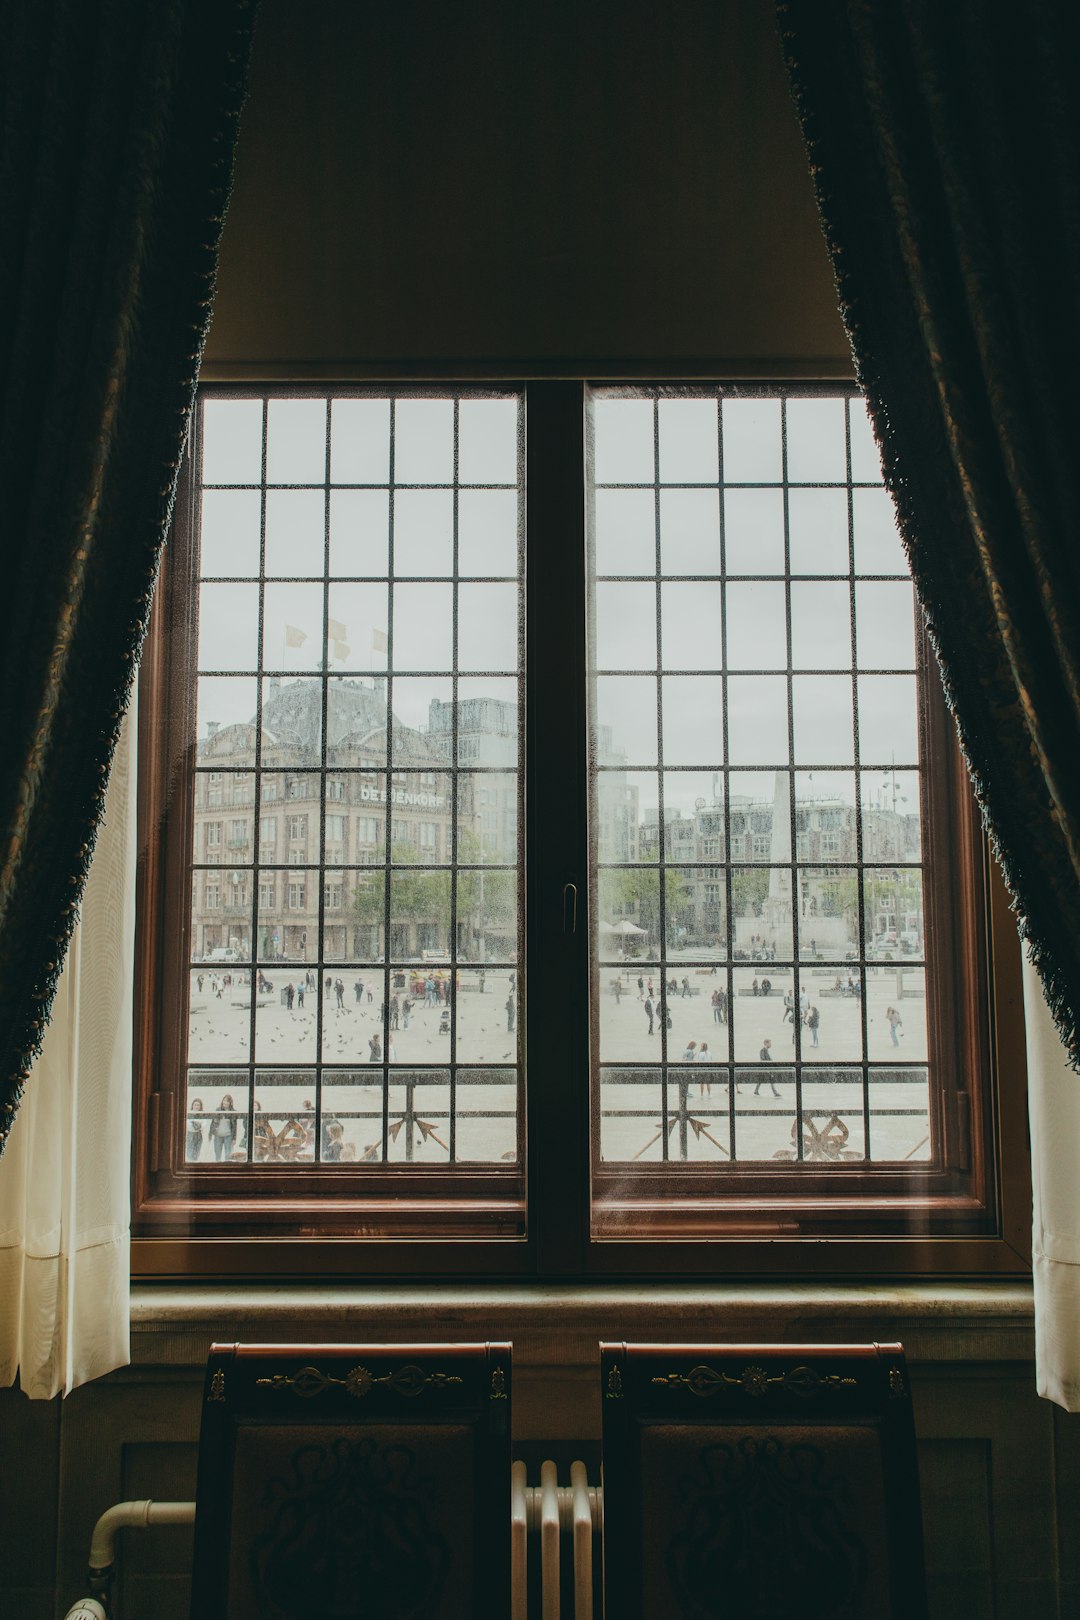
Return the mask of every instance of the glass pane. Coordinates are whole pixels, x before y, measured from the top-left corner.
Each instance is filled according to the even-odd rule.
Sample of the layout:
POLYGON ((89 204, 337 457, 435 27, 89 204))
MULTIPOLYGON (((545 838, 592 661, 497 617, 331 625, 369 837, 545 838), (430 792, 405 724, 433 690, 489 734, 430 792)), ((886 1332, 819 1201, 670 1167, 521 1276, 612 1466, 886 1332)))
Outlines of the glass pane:
POLYGON ((403 961, 421 960, 433 956, 450 961, 450 874, 444 872, 398 871, 392 873, 390 879, 390 950, 403 961))
POLYGON ((926 976, 924 967, 909 964, 901 956, 891 968, 883 966, 868 967, 866 971, 867 990, 868 1056, 871 1061, 897 1061, 896 1052, 901 1050, 904 1061, 927 1062, 926 976))
POLYGON ((662 1088, 661 1071, 655 1068, 611 1067, 603 1066, 599 1072, 600 1150, 602 1160, 613 1162, 641 1160, 648 1162, 663 1158, 662 1088))
POLYGON ((906 578, 910 571, 897 531, 895 513, 891 498, 884 489, 874 490, 856 490, 853 494, 853 524, 856 572, 863 575, 894 575, 906 578))
POLYGON ((920 960, 926 955, 923 910, 923 890, 921 869, 916 867, 870 868, 864 873, 864 908, 867 958, 902 963, 906 960, 920 960))
MULTIPOLYGON (((278 767, 283 764, 316 767, 321 764, 323 683, 316 677, 282 680, 278 677, 270 677, 264 682, 262 713, 262 762, 265 767, 278 767)), ((291 798, 316 794, 317 778, 300 780, 290 776, 280 778, 278 798, 291 798)), ((341 692, 336 692, 332 718, 340 727, 343 705, 341 692)))
POLYGON ((599 669, 630 670, 655 668, 657 663, 657 593, 652 584, 599 583, 596 588, 595 666, 599 669))
POLYGON ((331 478, 334 483, 355 484, 385 484, 389 477, 390 401, 385 399, 336 399, 331 402, 331 478))
POLYGON ((518 766, 519 682, 512 678, 497 678, 489 675, 474 679, 462 676, 457 682, 457 709, 443 701, 433 701, 428 708, 428 741, 434 751, 450 759, 455 730, 458 762, 463 765, 492 766, 518 766))
POLYGON ((388 572, 389 496, 386 490, 349 490, 332 490, 329 505, 330 550, 330 575, 340 577, 385 576, 388 572))
MULTIPOLYGON (((508 1029, 509 1013, 507 1003, 513 1004, 516 1015, 516 974, 503 967, 461 969, 459 973, 455 1010, 455 1055, 459 1062, 482 1063, 502 1062, 513 1056, 516 1029, 508 1029)), ((419 983, 427 985, 427 995, 414 1014, 414 1023, 423 1028, 426 1021, 430 1033, 434 1036, 446 1004, 438 1001, 438 980, 432 975, 421 975, 419 983), (431 999, 433 982, 435 999, 431 999)))
POLYGON ((204 490, 202 495, 200 523, 200 566, 203 577, 226 576, 254 577, 259 573, 261 502, 258 490, 219 490, 204 490))
POLYGON ((730 760, 733 765, 781 765, 787 763, 789 754, 787 682, 782 676, 735 677, 728 679, 728 739, 730 760))
POLYGON ((724 493, 726 570, 729 575, 781 575, 785 572, 784 493, 778 489, 729 489, 724 493))
POLYGON ((200 669, 209 671, 254 670, 258 663, 258 586, 243 584, 202 584, 199 594, 199 623, 198 664, 200 669))
MULTIPOLYGON (((666 575, 718 575, 721 571, 721 552, 718 491, 714 490, 667 489, 660 492, 660 520, 662 567, 666 575)), ((656 566, 654 548, 651 564, 641 572, 653 572, 656 566)))
POLYGON ((788 662, 786 593, 783 584, 768 583, 728 584, 725 589, 726 609, 727 666, 734 670, 765 670, 786 668, 788 662))
MULTIPOLYGON (((718 676, 693 676, 671 675, 662 679, 662 706, 664 763, 673 766, 719 766, 723 761, 723 679, 718 676)), ((648 716, 642 716, 643 731, 649 723, 648 716)), ((650 762, 642 755, 640 763, 650 762)))
MULTIPOLYGON (((254 726, 258 704, 258 681, 252 677, 225 677, 201 676, 197 684, 197 705, 196 735, 199 760, 217 758, 226 763, 226 756, 254 749, 254 726)), ((227 763, 247 763, 245 758, 229 759, 227 763)))
POLYGON ((783 475, 781 420, 781 406, 778 399, 725 399, 722 404, 724 477, 728 483, 780 483, 783 475))
POLYGON ((313 671, 322 668, 324 653, 324 587, 319 584, 269 584, 264 588, 263 665, 265 669, 288 671, 304 670, 313 671))
POLYGON ((718 475, 718 435, 717 404, 714 399, 667 400, 658 402, 658 423, 660 481, 664 483, 716 483, 718 475))
POLYGON ((656 534, 655 501, 652 490, 599 489, 595 492, 593 535, 595 550, 595 569, 598 576, 656 574, 656 534))
POLYGON ((657 764, 657 680, 653 677, 598 677, 594 684, 592 749, 596 760, 608 762, 616 755, 627 765, 647 766, 657 764))
POLYGON ((773 966, 777 961, 791 960, 793 953, 792 914, 792 881, 790 868, 761 866, 751 868, 733 867, 731 875, 731 903, 736 959, 762 963, 767 966, 770 983, 777 978, 773 966))
POLYGON ((185 1156, 189 1161, 213 1165, 247 1161, 248 1073, 246 1069, 229 1070, 192 1068, 188 1074, 187 1115, 185 1130, 185 1156), (200 1137, 195 1160, 196 1134, 200 1137), (203 1128, 197 1134, 196 1125, 203 1128))
POLYGON ((383 1160, 383 1110, 381 1072, 359 1069, 326 1070, 323 1075, 321 1128, 317 1154, 321 1163, 350 1165, 378 1163, 383 1160))
POLYGON ((256 944, 260 960, 266 964, 285 964, 286 981, 271 977, 272 988, 278 995, 284 989, 289 970, 318 960, 319 873, 317 869, 292 866, 279 869, 260 869, 257 902, 256 944))
POLYGON ((448 489, 408 489, 397 492, 394 502, 393 566, 396 577, 450 577, 453 573, 454 547, 454 527, 453 492, 448 489))
POLYGON ((252 1128, 253 1161, 266 1164, 309 1164, 314 1161, 316 1144, 315 1107, 312 1094, 315 1089, 315 1076, 312 1071, 263 1069, 256 1073, 252 1128))
POLYGON ((844 669, 851 667, 851 599, 848 584, 839 582, 799 581, 791 584, 792 644, 792 666, 796 669, 844 669))
POLYGON ((860 758, 864 765, 872 764, 890 768, 917 765, 919 760, 917 687, 914 675, 887 676, 867 675, 858 677, 858 713, 860 758))
POLYGON ((929 1076, 926 1067, 906 1067, 871 1069, 869 1085, 870 1099, 871 1157, 876 1162, 906 1162, 917 1164, 932 1158, 931 1124, 929 1112, 929 1076))
POLYGON ((849 410, 852 480, 857 483, 877 483, 881 481, 880 453, 874 439, 868 412, 864 401, 860 398, 853 398, 848 401, 849 410))
POLYGON ((266 481, 272 484, 323 484, 326 474, 327 403, 325 399, 290 399, 269 399, 267 409, 266 481))
POLYGON ((488 870, 465 870, 459 872, 457 883, 457 921, 459 957, 463 960, 481 963, 491 960, 514 959, 518 934, 518 889, 516 872, 504 869, 488 870))
POLYGON ((328 667, 332 670, 349 670, 383 673, 387 668, 388 625, 388 589, 383 583, 331 583, 328 593, 328 667))
POLYGON ((457 593, 458 630, 458 667, 463 671, 494 671, 513 672, 519 665, 518 587, 515 583, 460 584, 457 593))
POLYGON ((722 663, 722 631, 721 588, 719 582, 699 582, 692 583, 665 583, 661 587, 662 638, 664 668, 678 670, 720 670, 722 663))
POLYGON ((195 968, 189 976, 189 1017, 188 1056, 191 1061, 199 1063, 248 1062, 250 1050, 252 999, 250 972, 224 960, 212 960, 195 968))
POLYGON ((518 572, 518 496, 516 491, 496 490, 462 490, 458 498, 458 568, 460 576, 516 576, 518 572))
POLYGON ((458 477, 463 484, 516 484, 518 476, 518 403, 515 398, 462 400, 459 405, 458 477))
POLYGON ((656 947, 660 929, 659 873, 655 868, 603 869, 598 872, 598 923, 602 938, 601 948, 606 956, 636 958, 656 947))
POLYGON ((265 573, 269 577, 286 578, 321 577, 325 570, 325 499, 322 490, 290 490, 270 490, 266 497, 265 573))
POLYGON ((789 494, 790 566, 792 575, 847 575, 850 571, 847 493, 843 490, 817 489, 792 489, 789 494))
POLYGON ((466 1069, 458 1072, 456 1095, 456 1126, 455 1157, 457 1162, 518 1163, 517 1098, 517 1077, 515 1069, 466 1069))
POLYGON ((859 938, 859 899, 857 869, 853 866, 830 865, 818 867, 806 865, 799 868, 798 886, 800 957, 846 964, 857 959, 859 938))
POLYGON ((918 773, 913 771, 889 771, 862 772, 860 786, 862 810, 863 856, 867 862, 918 862, 921 857, 920 788, 918 773))
POLYGON ((600 484, 652 484, 655 474, 654 437, 654 408, 651 400, 617 400, 600 397, 593 400, 592 423, 595 483, 600 484))
POLYGON ((738 1158, 745 1162, 793 1159, 797 1152, 798 1128, 794 1115, 794 1070, 776 1063, 770 1045, 761 1049, 769 1054, 769 1061, 760 1060, 753 1068, 737 1068, 735 1072, 738 1101, 736 1105, 736 1149, 738 1158))
POLYGON ((201 477, 204 484, 259 484, 262 473, 262 442, 263 404, 261 400, 236 400, 208 398, 204 400, 202 410, 201 477))
MULTIPOLYGON (((457 832, 458 859, 467 862, 493 862, 511 866, 518 860, 518 777, 513 771, 463 771, 458 779, 457 832)), ((619 825, 623 835, 619 853, 609 859, 628 860, 631 856, 623 853, 628 846, 628 827, 636 834, 636 809, 633 817, 614 808, 611 820, 619 825)), ((600 780, 610 782, 614 793, 615 775, 600 780)))
POLYGON ((406 671, 440 671, 452 669, 453 661, 453 587, 449 584, 412 584, 396 583, 392 591, 393 615, 392 661, 396 669, 406 671))
POLYGON ((856 586, 856 626, 859 664, 864 668, 913 670, 916 665, 914 592, 910 583, 892 582, 859 582, 856 586))
MULTIPOLYGON (((448 761, 454 729, 453 682, 448 674, 444 677, 425 676, 420 678, 394 676, 392 695, 394 761, 403 765, 448 761)), ((371 736, 365 742, 372 755, 380 745, 380 739, 371 736)))
POLYGON ((656 774, 604 770, 597 773, 594 810, 599 858, 602 862, 627 862, 656 857, 658 833, 658 795, 656 774), (646 824, 650 829, 651 837, 645 837, 646 824))
POLYGON ((829 771, 805 772, 799 771, 795 779, 797 859, 812 864, 856 860, 858 855, 855 800, 855 778, 853 773, 829 771))
POLYGON ((792 679, 792 698, 795 759, 800 764, 834 765, 854 763, 853 693, 851 679, 845 676, 820 675, 800 675, 792 679))
POLYGON ((250 869, 225 866, 215 866, 207 868, 196 868, 192 874, 191 948, 193 960, 213 967, 220 977, 231 979, 237 964, 251 961, 252 915, 252 875, 250 869))
POLYGON ((786 415, 787 439, 787 476, 791 483, 843 483, 847 475, 846 440, 846 401, 841 398, 800 399, 788 399, 786 415))
POLYGON ((804 1162, 822 1165, 858 1161, 865 1158, 865 1136, 861 1069, 823 1068, 804 1071, 802 1094, 802 1157, 804 1162))
POLYGON ((824 1059, 858 1063, 863 1059, 863 981, 859 972, 849 968, 846 972, 832 973, 821 969, 802 980, 799 1003, 802 1026, 801 1036, 803 1051, 824 1059))
POLYGON ((394 409, 394 479, 399 484, 451 484, 454 476, 454 402, 449 399, 397 399, 394 409))

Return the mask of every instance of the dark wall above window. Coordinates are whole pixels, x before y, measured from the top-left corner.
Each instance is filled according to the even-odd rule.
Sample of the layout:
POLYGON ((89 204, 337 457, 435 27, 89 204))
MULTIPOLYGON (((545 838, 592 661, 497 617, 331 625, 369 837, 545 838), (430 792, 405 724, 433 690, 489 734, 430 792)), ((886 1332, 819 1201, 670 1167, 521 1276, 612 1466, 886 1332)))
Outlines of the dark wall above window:
POLYGON ((768 0, 623 0, 465 0, 396 0, 391 4, 263 0, 204 378, 241 375, 253 365, 327 366, 529 359, 545 363, 675 361, 780 369, 787 375, 849 375, 850 361, 768 0))

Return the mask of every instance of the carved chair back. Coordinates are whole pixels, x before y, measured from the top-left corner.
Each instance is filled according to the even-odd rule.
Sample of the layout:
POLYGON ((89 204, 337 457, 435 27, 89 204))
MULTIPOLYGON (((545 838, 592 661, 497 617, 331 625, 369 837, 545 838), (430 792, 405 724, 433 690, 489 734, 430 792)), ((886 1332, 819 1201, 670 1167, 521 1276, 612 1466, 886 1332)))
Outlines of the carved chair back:
POLYGON ((510 1344, 350 1345, 213 1345, 207 1366, 200 1442, 191 1620, 452 1620, 508 1617, 510 1598, 510 1344))
POLYGON ((608 1343, 601 1345, 603 1431, 605 1616, 615 1620, 887 1620, 925 1620, 927 1612, 915 1443, 908 1375, 901 1346, 633 1345, 608 1343))

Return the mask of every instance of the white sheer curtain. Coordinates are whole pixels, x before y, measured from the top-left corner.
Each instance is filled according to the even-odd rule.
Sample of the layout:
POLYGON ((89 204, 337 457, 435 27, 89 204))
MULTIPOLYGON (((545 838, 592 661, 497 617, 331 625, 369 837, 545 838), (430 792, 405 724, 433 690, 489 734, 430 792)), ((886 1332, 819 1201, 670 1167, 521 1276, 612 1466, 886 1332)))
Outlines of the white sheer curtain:
POLYGON ((1076 1167, 1080 1138, 1080 1076, 1070 1068, 1033 967, 1025 959, 1024 986, 1033 1190, 1033 1274, 1035 1305, 1037 1393, 1072 1411, 1080 1411, 1080 1176, 1076 1167))
POLYGON ((51 1398, 129 1361, 129 1174, 136 855, 137 851, 134 707, 127 717, 111 774, 105 812, 76 929, 57 992, 46 1037, 0 1165, 0 1384, 12 1384, 18 1371, 22 1390, 34 1398, 51 1398))

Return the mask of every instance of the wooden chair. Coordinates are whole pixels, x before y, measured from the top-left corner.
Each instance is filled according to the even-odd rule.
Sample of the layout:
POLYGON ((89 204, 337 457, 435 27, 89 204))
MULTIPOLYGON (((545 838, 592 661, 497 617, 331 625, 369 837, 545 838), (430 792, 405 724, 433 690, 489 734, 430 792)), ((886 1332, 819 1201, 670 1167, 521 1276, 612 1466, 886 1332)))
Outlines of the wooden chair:
POLYGON ((191 1620, 426 1620, 506 1620, 510 1609, 510 1345, 213 1345, 207 1367, 200 1442, 191 1620))
POLYGON ((605 1614, 610 1620, 885 1620, 926 1620, 927 1609, 915 1443, 908 1375, 901 1346, 635 1345, 601 1344, 604 1507, 603 1541, 605 1614))

